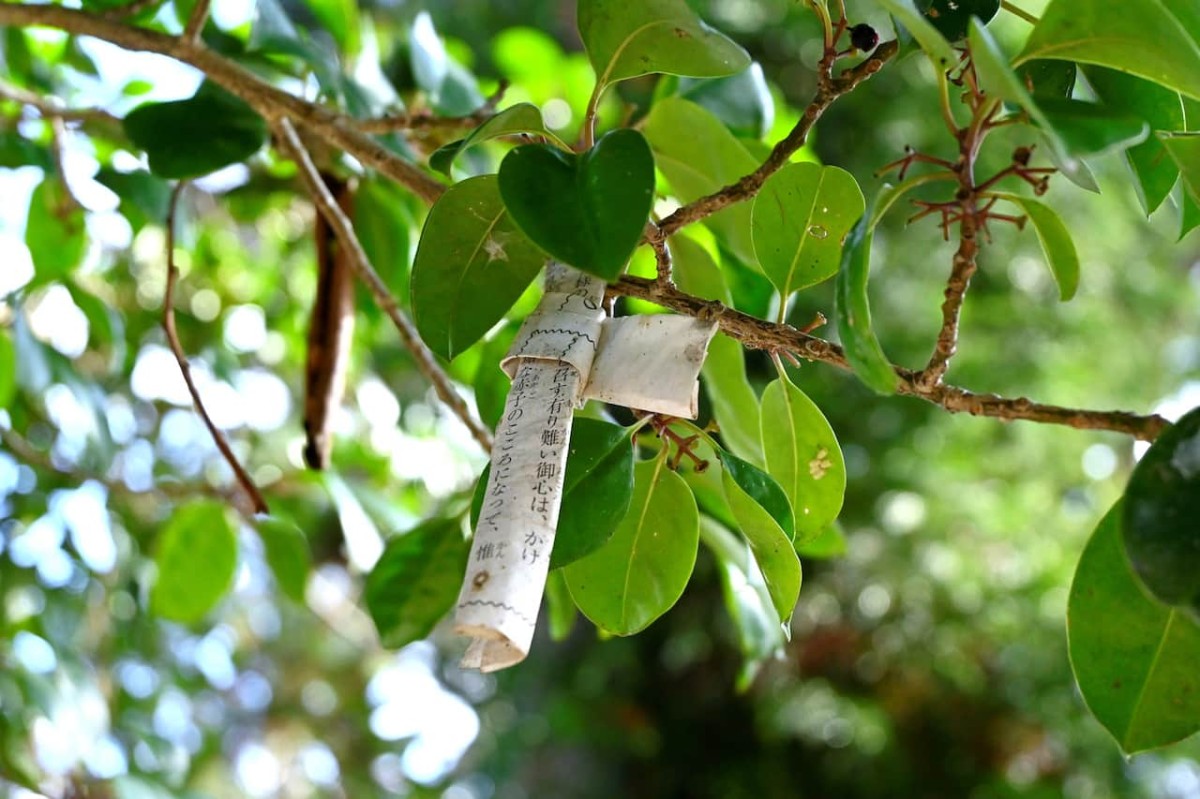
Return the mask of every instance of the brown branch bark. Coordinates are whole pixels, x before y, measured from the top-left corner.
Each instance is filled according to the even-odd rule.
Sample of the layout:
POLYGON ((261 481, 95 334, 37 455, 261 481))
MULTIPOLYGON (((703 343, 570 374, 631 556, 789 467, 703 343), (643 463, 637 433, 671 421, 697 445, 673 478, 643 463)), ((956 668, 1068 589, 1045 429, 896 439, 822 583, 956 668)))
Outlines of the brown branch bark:
MULTIPOLYGON (((1009 420, 1022 420, 1061 425, 1079 429, 1105 430, 1127 434, 1141 440, 1151 441, 1169 425, 1169 421, 1158 415, 1142 415, 1121 411, 1103 411, 1069 408, 1038 403, 1023 397, 1010 398, 989 394, 981 394, 945 384, 923 385, 918 378, 920 373, 899 367, 893 367, 900 380, 899 394, 920 398, 951 412, 1009 420)), ((704 300, 649 279, 627 276, 610 286, 610 291, 619 295, 644 299, 682 314, 717 320, 722 332, 752 348, 776 351, 789 351, 811 361, 819 361, 847 370, 851 368, 840 346, 802 332, 789 325, 768 322, 727 307, 718 301, 704 300)))
POLYGON ((933 352, 926 366, 918 375, 918 382, 927 389, 940 383, 957 348, 958 333, 962 307, 971 280, 977 269, 978 233, 972 204, 971 211, 965 211, 960 226, 960 241, 954 256, 951 271, 944 292, 944 299, 941 309, 943 320, 933 352))
POLYGON ((367 136, 351 127, 345 117, 329 109, 294 96, 272 86, 233 62, 206 48, 203 44, 120 23, 98 15, 52 5, 40 5, 0 3, 0 26, 24 27, 38 25, 56 28, 78 35, 88 35, 105 40, 129 50, 152 52, 169 56, 197 68, 216 83, 245 101, 270 122, 288 116, 334 147, 351 155, 365 165, 392 179, 429 203, 434 202, 445 189, 443 185, 367 136))
POLYGON ((198 43, 209 15, 210 0, 197 0, 188 19, 182 37, 184 41, 193 44, 198 43))
POLYGON ((786 164, 791 156, 804 145, 809 133, 829 106, 880 70, 897 53, 898 47, 896 40, 881 43, 869 58, 835 78, 832 74, 832 67, 837 53, 830 47, 819 66, 818 88, 815 96, 792 131, 776 145, 765 161, 753 172, 711 194, 679 208, 661 222, 658 227, 658 236, 666 238, 685 226, 707 217, 730 205, 754 197, 768 178, 786 164))
POLYGON ((491 452, 492 436, 486 427, 472 416, 466 404, 454 389, 452 381, 439 365, 434 355, 421 339, 414 325, 400 308, 382 280, 372 266, 349 221, 326 186, 290 120, 284 117, 276 122, 276 130, 281 141, 298 166, 303 180, 319 212, 324 216, 358 276, 365 284, 377 303, 393 322, 405 346, 412 354, 417 367, 433 385, 438 396, 467 427, 481 447, 487 452, 491 452))
POLYGON ((251 501, 254 513, 265 514, 269 512, 268 505, 251 478, 233 452, 226 438, 213 422, 206 409, 191 374, 189 365, 177 333, 174 314, 174 291, 178 278, 178 269, 174 261, 175 221, 178 201, 186 182, 178 183, 171 195, 166 222, 166 242, 167 280, 163 303, 163 325, 170 348, 177 362, 195 408, 205 425, 218 449, 233 471, 236 479, 251 501))

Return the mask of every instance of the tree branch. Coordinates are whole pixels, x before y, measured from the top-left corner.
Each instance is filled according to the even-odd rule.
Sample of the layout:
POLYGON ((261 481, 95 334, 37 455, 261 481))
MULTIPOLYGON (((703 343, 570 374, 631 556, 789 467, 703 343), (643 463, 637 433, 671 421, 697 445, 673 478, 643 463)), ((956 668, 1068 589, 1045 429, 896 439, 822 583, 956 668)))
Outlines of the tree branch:
POLYGON ((492 440, 491 433, 471 415, 469 408, 455 390, 451 380, 441 368, 433 354, 421 339, 414 325, 400 308, 371 264, 349 221, 326 186, 290 120, 282 117, 275 125, 279 138, 298 166, 302 178, 318 210, 325 218, 342 248, 349 256, 350 264, 397 329, 404 345, 411 353, 418 368, 433 385, 438 396, 467 427, 475 439, 486 452, 491 452, 492 440))
POLYGON ((192 44, 198 43, 209 15, 210 0, 197 0, 187 21, 183 35, 183 40, 192 44))
POLYGON ((0 98, 12 101, 36 110, 41 117, 49 119, 58 119, 64 122, 77 122, 98 121, 114 127, 120 127, 122 123, 120 118, 103 109, 98 108, 70 109, 61 107, 57 102, 36 93, 0 80, 0 98))
MULTIPOLYGON (((927 386, 918 381, 919 373, 900 367, 893 367, 900 380, 899 394, 923 399, 950 412, 1012 420, 1022 420, 1062 425, 1079 429, 1105 430, 1127 434, 1141 440, 1152 441, 1170 422, 1159 415, 1140 415, 1128 412, 1075 409, 1037 403, 1023 397, 1013 398, 974 393, 961 388, 940 384, 927 386)), ((682 314, 717 320, 722 332, 752 348, 776 351, 790 351, 808 360, 827 363, 846 370, 851 369, 840 346, 802 332, 789 325, 768 322, 730 308, 717 301, 701 299, 650 279, 626 276, 608 288, 610 292, 649 301, 682 314)))
POLYGON ((324 140, 405 187, 427 202, 433 203, 445 189, 443 185, 364 134, 348 126, 343 116, 325 107, 303 100, 266 83, 244 68, 195 42, 116 22, 98 15, 52 5, 40 5, 0 3, 0 26, 22 27, 39 25, 56 28, 78 35, 90 35, 130 50, 152 52, 168 56, 197 68, 216 83, 245 101, 270 122, 288 116, 324 140))
POLYGON ((658 225, 659 236, 666 238, 685 226, 705 218, 732 204, 750 199, 755 196, 769 177, 785 165, 793 154, 803 146, 809 133, 828 107, 880 70, 897 53, 898 47, 896 40, 881 43, 869 58, 835 78, 831 73, 836 51, 830 47, 820 63, 817 93, 791 132, 776 145, 766 160, 753 172, 714 193, 698 199, 677 209, 658 225))
POLYGON ((175 221, 178 201, 186 182, 179 182, 171 194, 166 221, 166 238, 167 280, 163 303, 163 325, 171 351, 174 355, 195 407, 218 449, 233 471, 237 481, 249 498, 255 513, 264 514, 269 512, 268 506, 252 479, 238 460, 225 437, 213 422, 206 409, 191 374, 188 362, 177 333, 174 314, 174 291, 178 278, 178 269, 174 261, 175 221))

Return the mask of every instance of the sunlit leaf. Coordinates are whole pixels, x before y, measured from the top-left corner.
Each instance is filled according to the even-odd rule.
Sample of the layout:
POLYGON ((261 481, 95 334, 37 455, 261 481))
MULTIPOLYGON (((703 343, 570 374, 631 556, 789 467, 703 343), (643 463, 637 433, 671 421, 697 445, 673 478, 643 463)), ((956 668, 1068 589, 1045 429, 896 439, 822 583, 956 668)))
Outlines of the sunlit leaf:
POLYGON ((15 396, 17 387, 16 378, 16 349, 7 333, 0 333, 0 410, 7 409, 15 396))
POLYGON ((1042 13, 1018 59, 1018 63, 1038 58, 1065 59, 1108 67, 1142 77, 1194 97, 1200 97, 1200 46, 1160 0, 1139 0, 1135 4, 1123 0, 1051 0, 1042 13))
POLYGON ((499 190, 510 215, 531 240, 559 260, 610 281, 620 274, 642 235, 653 202, 654 186, 654 160, 646 140, 636 130, 622 129, 605 135, 588 151, 578 155, 547 145, 524 145, 509 152, 499 169, 499 190))
POLYGON ((657 458, 636 465, 633 498, 629 510, 608 542, 593 554, 566 567, 564 571, 571 594, 580 610, 602 630, 619 635, 630 635, 639 632, 672 607, 683 592, 694 567, 698 542, 698 516, 695 501, 688 486, 680 476, 666 467, 664 458, 657 458))
MULTIPOLYGON (((759 165, 743 144, 713 115, 694 103, 678 98, 668 98, 655 104, 646 120, 643 130, 654 152, 656 165, 670 182, 671 191, 681 202, 688 203, 712 193, 754 171, 759 165)), ((744 263, 754 264, 754 250, 751 231, 751 208, 749 203, 737 203, 705 219, 704 223, 714 231, 726 247, 744 263)))
POLYGON ((294 524, 278 518, 265 518, 256 522, 256 529, 263 543, 266 561, 274 576, 277 585, 284 595, 301 604, 304 600, 308 575, 311 569, 311 556, 306 538, 301 530, 294 524))
POLYGON ((1000 197, 1019 206, 1027 215, 1035 230, 1053 276, 1059 288, 1060 299, 1064 301, 1071 299, 1077 290, 1079 280, 1080 262, 1070 233, 1058 213, 1042 202, 1020 195, 1001 193, 1000 197))
POLYGON ((877 339, 872 324, 868 292, 871 247, 873 235, 872 224, 874 214, 868 213, 851 230, 843 250, 840 269, 835 285, 835 299, 838 332, 848 360, 861 380, 878 393, 886 395, 895 393, 898 383, 898 377, 877 339))
POLYGON ((727 453, 720 453, 723 485, 726 499, 742 534, 748 542, 767 585, 775 609, 785 624, 790 619, 799 595, 801 580, 800 563, 792 544, 792 511, 782 490, 769 475, 727 453))
POLYGON ((1160 133, 1159 138, 1180 172, 1184 187, 1193 200, 1200 202, 1200 133, 1160 133))
POLYGON ((177 507, 160 535, 155 556, 157 576, 150 593, 150 608, 158 616, 183 623, 195 623, 204 618, 231 588, 236 567, 238 546, 232 512, 222 503, 211 500, 197 500, 177 507))
POLYGON ((36 283, 64 279, 80 265, 87 250, 87 238, 84 210, 73 203, 62 183, 50 176, 33 190, 25 232, 25 240, 33 260, 36 283))
POLYGON ((501 200, 497 177, 489 175, 468 179, 449 188, 435 204, 426 221, 414 261, 411 279, 412 306, 415 324, 431 350, 450 359, 477 341, 504 315, 538 273, 546 257, 516 226, 501 200))
POLYGON ((781 377, 768 385, 762 397, 761 434, 767 470, 783 489, 794 511, 797 544, 801 544, 816 536, 836 518, 842 506, 846 484, 846 473, 841 451, 833 431, 818 407, 786 377, 781 377))
POLYGON ((752 214, 752 232, 756 256, 761 267, 786 302, 793 292, 828 279, 836 274, 843 239, 864 211, 864 199, 856 181, 850 174, 836 167, 824 167, 811 163, 798 163, 785 166, 769 178, 755 199, 752 214))
POLYGON ((1195 668, 1200 659, 1200 626, 1182 610, 1174 610, 1149 598, 1138 584, 1122 549, 1121 506, 1111 509, 1092 536, 1081 557, 1071 587, 1068 609, 1068 637, 1072 668, 1088 708, 1128 754, 1173 743, 1200 730, 1200 672, 1195 668))
POLYGON ((364 589, 364 601, 379 633, 381 642, 386 648, 398 648, 429 635, 435 625, 454 605, 469 556, 469 543, 462 533, 461 521, 455 519, 434 519, 390 540, 379 560, 367 577, 364 589))
POLYGON ((728 37, 704 24, 683 0, 643 0, 634 4, 621 0, 579 0, 577 7, 578 29, 600 86, 654 72, 701 77, 729 75, 746 68, 750 62, 748 54, 728 37))
POLYGON ((847 550, 847 541, 839 523, 834 522, 814 538, 797 547, 797 553, 801 558, 820 559, 829 559, 839 557, 845 554, 847 550))
POLYGON ((496 138, 526 133, 545 136, 556 142, 566 150, 566 145, 545 127, 540 109, 529 103, 519 103, 498 113, 477 127, 463 139, 443 146, 433 153, 429 158, 430 168, 449 176, 454 160, 473 146, 496 138))

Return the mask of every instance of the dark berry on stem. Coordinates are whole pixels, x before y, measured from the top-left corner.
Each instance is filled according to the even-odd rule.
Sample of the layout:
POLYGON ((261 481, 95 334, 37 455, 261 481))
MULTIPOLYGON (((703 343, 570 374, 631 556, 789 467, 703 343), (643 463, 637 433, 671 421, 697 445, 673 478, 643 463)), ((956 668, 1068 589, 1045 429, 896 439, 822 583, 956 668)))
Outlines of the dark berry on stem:
POLYGON ((853 26, 849 30, 851 43, 855 48, 864 52, 869 52, 875 48, 879 40, 878 34, 873 27, 865 23, 861 23, 853 26))

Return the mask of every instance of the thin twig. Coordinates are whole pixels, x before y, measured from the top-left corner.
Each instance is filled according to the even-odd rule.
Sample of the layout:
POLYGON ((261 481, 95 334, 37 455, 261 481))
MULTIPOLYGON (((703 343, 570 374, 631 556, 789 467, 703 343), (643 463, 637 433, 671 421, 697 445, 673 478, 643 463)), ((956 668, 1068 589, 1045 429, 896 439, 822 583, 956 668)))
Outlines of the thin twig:
POLYGON ((66 122, 76 122, 99 121, 111 126, 119 127, 123 123, 119 117, 101 108, 70 109, 61 107, 54 101, 36 93, 0 80, 0 98, 12 101, 33 109, 43 118, 52 119, 56 118, 66 122))
MULTIPOLYGON (((918 382, 918 372, 900 367, 893 367, 900 381, 898 393, 923 399, 952 413, 964 413, 1007 420, 1022 420, 1062 425, 1078 429, 1106 430, 1130 435, 1141 440, 1152 441, 1170 422, 1159 415, 1140 415, 1128 412, 1076 409, 1037 403, 1023 397, 1013 398, 972 392, 942 383, 925 387, 918 382)), ((770 352, 792 352, 807 360, 823 362, 847 370, 851 369, 841 346, 804 333, 789 325, 772 323, 730 308, 717 301, 701 299, 685 293, 674 287, 663 287, 653 279, 625 276, 608 288, 614 294, 642 299, 689 316, 716 319, 722 332, 749 347, 770 352)))
POLYGON ((178 269, 174 261, 175 220, 179 197, 187 184, 181 180, 171 193, 166 222, 167 278, 163 304, 163 325, 171 351, 174 355, 195 407, 220 452, 233 471, 237 481, 249 498, 255 513, 264 514, 269 512, 267 504, 251 478, 237 459, 225 437, 212 421, 205 407, 191 374, 188 362, 177 333, 174 314, 174 291, 178 278, 178 269))
POLYGON ((439 117, 426 112, 392 115, 372 119, 360 120, 346 118, 344 123, 363 133, 378 134, 397 132, 418 132, 434 130, 451 130, 473 128, 485 122, 495 114, 498 105, 509 86, 507 80, 502 80, 496 90, 483 105, 468 115, 452 117, 439 117))
POLYGON ((683 227, 705 218, 732 204, 753 198, 768 178, 786 164, 792 155, 804 145, 812 128, 831 104, 876 73, 897 53, 898 45, 894 40, 880 44, 869 58, 836 77, 832 77, 832 66, 835 54, 831 49, 822 60, 819 72, 817 93, 791 132, 776 145, 766 160, 753 172, 715 192, 677 209, 659 225, 659 236, 666 238, 683 227))
POLYGON ((198 44, 209 14, 210 0, 197 0, 188 19, 183 34, 183 40, 191 44, 198 44))
POLYGON ((1021 8, 1008 0, 1001 0, 1000 6, 1005 10, 1033 25, 1038 24, 1041 20, 1036 16, 1021 8))
POLYGON ((666 286, 673 286, 672 269, 672 257, 666 239, 658 236, 653 236, 650 241, 656 260, 656 272, 658 282, 666 286))
POLYGON ((341 246, 350 256, 350 263, 378 304, 390 318, 397 330, 405 347, 410 351, 418 368, 432 384, 438 396, 467 427, 475 439, 485 451, 491 452, 492 436, 485 426, 474 418, 466 404, 455 390, 450 379, 438 364, 434 355, 421 339, 416 328, 400 308, 382 280, 372 266, 355 233, 353 227, 326 186, 290 120, 282 117, 276 124, 277 135, 298 166, 301 176, 319 212, 324 216, 341 246))

